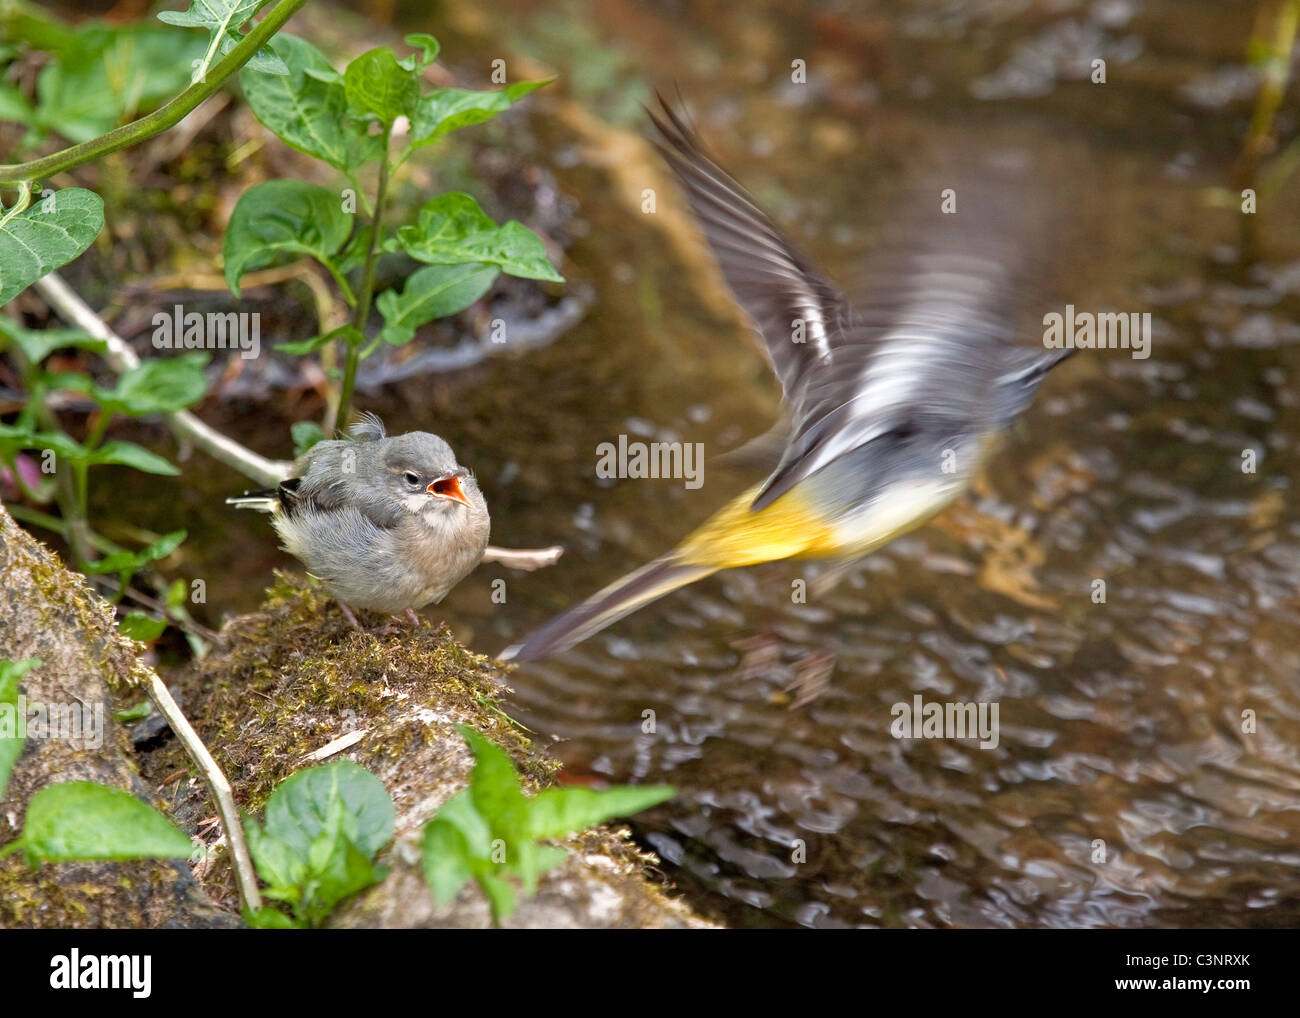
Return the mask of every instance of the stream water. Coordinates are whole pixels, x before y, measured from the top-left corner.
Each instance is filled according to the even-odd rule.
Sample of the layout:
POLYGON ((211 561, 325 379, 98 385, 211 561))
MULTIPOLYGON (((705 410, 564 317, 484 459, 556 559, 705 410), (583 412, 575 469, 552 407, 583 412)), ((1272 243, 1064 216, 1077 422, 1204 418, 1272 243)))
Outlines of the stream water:
MULTIPOLYGON (((716 153, 833 276, 848 280, 879 238, 914 162, 925 155, 1030 150, 1059 176, 1061 194, 1086 193, 1090 238, 1070 250, 1062 292, 1078 308, 1152 313, 1152 355, 1087 351, 1057 370, 969 496, 937 521, 866 559, 827 597, 792 604, 791 582, 812 572, 791 562, 721 574, 650 606, 576 649, 511 676, 518 719, 554 742, 569 779, 673 783, 680 795, 634 825, 697 905, 735 925, 1024 926, 1294 926, 1300 923, 1300 515, 1291 490, 1300 471, 1300 309, 1299 176, 1260 202, 1258 257, 1242 255, 1237 207, 1216 203, 1248 123, 1253 88, 1243 60, 1256 5, 1199 0, 865 2, 540 5, 511 0, 491 6, 612 130, 643 129, 634 101, 650 83, 681 90, 716 153), (997 702, 1001 729, 994 749, 969 739, 894 739, 892 708, 924 701, 997 702), (1107 60, 1106 84, 1089 81, 1093 56, 1107 60), (806 60, 807 84, 790 82, 791 60, 806 60)), ((485 566, 436 609, 473 647, 491 652, 671 545, 762 473, 708 466, 698 490, 673 480, 598 480, 596 445, 618 437, 701 442, 710 457, 764 431, 776 418, 780 391, 741 323, 713 298, 657 227, 646 226, 633 199, 613 200, 616 172, 539 114, 536 159, 574 208, 566 275, 595 294, 585 319, 551 346, 450 375, 409 381, 361 402, 385 413, 391 430, 437 430, 477 472, 490 503, 496 544, 567 546, 558 566, 527 576, 485 566), (491 582, 506 579, 506 604, 493 603, 491 582)), ((271 564, 289 565, 263 521, 241 517, 195 537, 213 575, 211 613, 254 608, 271 564), (229 563, 230 542, 244 541, 252 554, 229 563)), ((443 34, 408 3, 404 24, 443 34)), ((1295 110, 1283 106, 1281 136, 1294 135, 1295 110)))

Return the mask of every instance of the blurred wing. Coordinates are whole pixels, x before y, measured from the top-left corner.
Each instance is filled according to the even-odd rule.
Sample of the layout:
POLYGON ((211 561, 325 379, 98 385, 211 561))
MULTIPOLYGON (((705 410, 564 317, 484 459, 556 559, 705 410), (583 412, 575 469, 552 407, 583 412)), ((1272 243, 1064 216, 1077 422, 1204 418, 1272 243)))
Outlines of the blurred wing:
POLYGON ((657 146, 685 188, 686 195, 733 294, 759 331, 770 361, 788 399, 795 395, 810 366, 828 357, 840 337, 850 309, 837 288, 781 232, 732 177, 704 154, 694 133, 659 96, 660 111, 647 110, 662 139, 657 146), (802 323, 802 336, 797 335, 795 322, 802 323))
POLYGON ((938 186, 922 189, 910 214, 897 225, 895 242, 883 245, 868 273, 864 302, 853 309, 850 321, 827 357, 811 365, 790 404, 795 430, 780 462, 753 503, 754 510, 765 507, 802 480, 847 453, 870 443, 903 437, 922 427, 931 433, 971 436, 1005 426, 1026 406, 1049 369, 1071 352, 1022 346, 1016 342, 1043 238, 1034 236, 1051 221, 1026 192, 1025 182, 984 167, 968 166, 955 189, 961 198, 960 215, 941 212, 938 186))

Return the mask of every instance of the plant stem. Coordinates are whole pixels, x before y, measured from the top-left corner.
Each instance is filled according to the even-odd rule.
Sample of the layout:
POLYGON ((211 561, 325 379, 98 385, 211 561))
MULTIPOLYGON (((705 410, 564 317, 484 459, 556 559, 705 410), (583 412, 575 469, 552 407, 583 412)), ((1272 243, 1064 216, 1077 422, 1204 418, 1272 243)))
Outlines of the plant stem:
MULTIPOLYGON (((189 412, 181 411, 164 415, 177 439, 188 441, 262 486, 273 487, 290 475, 293 463, 267 459, 213 429, 189 412)), ((32 284, 60 317, 106 343, 105 358, 112 369, 120 374, 138 366, 140 360, 123 338, 118 335, 55 273, 50 273, 32 284)))
POLYGON ((381 241, 382 221, 387 195, 390 170, 390 162, 388 150, 391 133, 391 125, 385 128, 384 141, 384 156, 381 160, 369 241, 364 264, 362 284, 354 310, 353 325, 360 339, 348 340, 343 380, 336 417, 335 424, 346 424, 360 358, 361 347, 373 297, 377 252, 381 241))
POLYGON ((262 906, 255 870, 247 845, 238 811, 234 801, 230 783, 157 674, 149 670, 149 695, 180 741, 191 759, 203 775, 214 799, 231 853, 241 900, 246 910, 256 913, 262 906))
POLYGON ((254 28, 200 81, 192 84, 156 111, 97 138, 27 162, 0 166, 0 185, 20 185, 44 179, 140 142, 173 127, 205 100, 221 88, 225 81, 253 56, 308 0, 280 0, 254 28))

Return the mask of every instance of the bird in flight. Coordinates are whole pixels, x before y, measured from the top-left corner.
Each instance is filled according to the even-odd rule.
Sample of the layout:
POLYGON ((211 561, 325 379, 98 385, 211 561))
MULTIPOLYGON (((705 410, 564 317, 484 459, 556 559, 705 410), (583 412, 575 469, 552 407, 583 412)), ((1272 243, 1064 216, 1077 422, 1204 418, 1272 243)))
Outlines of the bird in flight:
POLYGON ((1011 314, 1029 252, 1016 235, 1030 204, 1014 187, 972 187, 961 215, 943 215, 936 190, 933 215, 900 246, 885 253, 872 302, 855 306, 789 239, 730 175, 704 153, 693 129, 660 98, 658 112, 650 111, 658 147, 677 177, 731 291, 754 325, 783 391, 789 434, 778 464, 765 480, 727 504, 668 553, 627 575, 550 621, 499 655, 505 661, 527 662, 567 649, 659 597, 718 571, 787 558, 829 559, 842 568, 930 519, 964 492, 999 435, 1027 406, 1049 370, 1074 351, 1019 346, 1011 314))

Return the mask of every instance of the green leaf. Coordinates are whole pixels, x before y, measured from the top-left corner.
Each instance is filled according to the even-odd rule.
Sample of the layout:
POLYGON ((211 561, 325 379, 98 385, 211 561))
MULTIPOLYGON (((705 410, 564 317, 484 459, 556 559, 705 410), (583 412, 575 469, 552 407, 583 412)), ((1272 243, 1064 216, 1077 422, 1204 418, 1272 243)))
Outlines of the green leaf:
POLYGON ((286 255, 308 254, 328 265, 352 232, 352 217, 343 211, 341 196, 320 186, 296 180, 272 180, 251 187, 240 198, 231 216, 224 239, 225 278, 232 292, 240 296, 239 281, 244 273, 269 265, 286 255))
POLYGON ((49 328, 38 330, 27 329, 7 316, 0 316, 0 336, 17 346, 32 365, 38 365, 56 350, 64 348, 79 348, 101 353, 108 347, 105 341, 97 339, 81 328, 49 328))
POLYGON ((187 538, 187 532, 182 529, 170 533, 137 552, 124 551, 111 554, 100 560, 87 564, 86 572, 90 574, 113 574, 125 572, 133 573, 148 563, 166 558, 187 538))
POLYGON ((24 450, 51 450, 60 458, 65 458, 74 463, 86 461, 90 455, 89 450, 62 432, 36 432, 20 427, 0 424, 0 452, 9 453, 24 450))
POLYGON ((535 838, 561 838, 597 825, 613 818, 634 814, 671 798, 676 793, 670 786, 643 786, 639 787, 618 787, 602 790, 574 787, 545 789, 529 801, 529 834, 535 838))
POLYGON ((305 858, 311 845, 326 827, 326 820, 334 803, 341 804, 349 826, 347 835, 367 857, 371 857, 393 837, 395 823, 395 812, 391 798, 380 781, 365 768, 349 761, 336 762, 300 770, 282 782, 271 795, 266 808, 266 831, 305 858))
POLYGON ((417 327, 431 320, 456 313, 471 305, 488 291, 499 272, 495 267, 470 263, 452 266, 428 266, 411 275, 400 293, 395 289, 386 290, 376 299, 376 306, 386 321, 379 337, 393 345, 403 345, 413 338, 417 327))
POLYGON ((5 304, 43 276, 77 258, 97 237, 104 224, 102 199, 93 192, 80 188, 65 188, 37 201, 22 212, 0 221, 0 305, 5 304))
POLYGON ((7 784, 13 768, 21 754, 25 743, 25 735, 20 735, 20 721, 18 711, 19 681, 24 674, 42 665, 44 660, 38 658, 28 658, 16 661, 0 658, 0 801, 4 800, 7 784))
POLYGON ((440 44, 435 37, 427 33, 415 33, 404 36, 405 44, 422 50, 417 68, 422 69, 435 61, 440 51, 440 44))
MULTIPOLYGON (((159 20, 175 26, 201 28, 209 33, 210 43, 206 54, 193 73, 193 80, 203 80, 209 68, 236 47, 243 38, 237 30, 269 0, 193 0, 190 7, 186 12, 164 11, 158 13, 159 20)), ((288 75, 288 67, 263 45, 245 65, 264 73, 288 75)))
POLYGON ((563 848, 538 844, 539 839, 562 838, 619 815, 637 811, 671 797, 673 790, 665 786, 638 788, 623 787, 600 791, 585 789, 548 789, 529 799, 523 796, 517 772, 503 749, 470 728, 457 726, 476 757, 469 787, 450 799, 427 824, 422 835, 422 863, 427 883, 440 906, 451 902, 467 880, 474 878, 489 900, 496 924, 514 909, 515 891, 507 878, 517 878, 526 894, 534 894, 540 876, 568 856, 563 848), (504 846, 504 857, 495 855, 499 846, 504 846))
POLYGON ((32 117, 41 131, 54 131, 74 142, 86 142, 106 133, 137 114, 156 107, 190 84, 194 62, 202 58, 206 46, 198 36, 180 36, 170 28, 144 23, 117 26, 91 20, 65 36, 57 48, 57 59, 44 66, 37 78, 37 104, 32 117))
POLYGON ((395 243, 390 241, 386 248, 398 246, 416 260, 433 264, 450 265, 474 262, 496 266, 514 276, 563 282, 564 278, 556 272, 547 259, 542 241, 524 225, 514 220, 498 227, 482 210, 476 201, 467 194, 453 192, 438 196, 426 203, 419 211, 417 224, 403 226, 398 230, 395 243))
POLYGON ((154 709, 151 700, 145 699, 130 707, 114 712, 114 719, 121 723, 131 723, 142 720, 150 715, 154 709))
POLYGON ((347 820, 341 798, 332 802, 325 826, 309 848, 308 861, 310 876, 299 912, 312 926, 319 925, 328 915, 336 903, 382 879, 382 870, 375 867, 346 834, 347 820))
POLYGON ((176 476, 181 472, 167 460, 134 443, 126 441, 112 441, 106 443, 90 454, 87 461, 94 465, 118 464, 128 466, 145 473, 162 476, 176 476))
POLYGON ((399 116, 413 116, 420 94, 418 73, 399 64, 391 48, 379 47, 367 51, 350 62, 344 71, 343 80, 345 94, 349 108, 354 114, 364 118, 372 118, 389 128, 399 116))
POLYGON ((314 421, 299 421, 291 425, 291 435, 293 440, 295 459, 300 457, 316 444, 324 439, 324 434, 319 424, 314 421))
POLYGON ((243 910, 243 918, 248 926, 255 929, 298 929, 305 928, 306 924, 291 917, 278 909, 266 905, 255 911, 243 910))
POLYGON ((289 146, 322 160, 343 171, 349 171, 384 154, 382 139, 369 137, 363 124, 348 124, 347 119, 348 106, 342 78, 318 49, 304 39, 281 32, 270 44, 270 48, 288 66, 288 75, 271 75, 244 66, 240 73, 240 81, 250 106, 259 120, 289 146))
POLYGON ((478 91, 455 88, 433 89, 420 98, 411 121, 410 145, 413 149, 429 144, 455 130, 478 124, 491 119, 531 92, 555 79, 514 83, 501 91, 478 91))
POLYGON ((158 639, 168 626, 168 620, 164 618, 158 619, 140 610, 131 610, 120 621, 118 625, 119 632, 131 639, 148 644, 158 639))
POLYGON ((149 358, 122 374, 112 389, 94 388, 93 396, 102 408, 135 417, 179 411, 195 404, 205 395, 207 383, 203 368, 209 357, 205 352, 192 351, 174 356, 149 358))
POLYGON ((49 785, 37 792, 29 802, 21 836, 0 854, 20 849, 29 865, 50 862, 188 857, 194 849, 190 839, 154 808, 122 790, 86 781, 76 781, 49 785))

